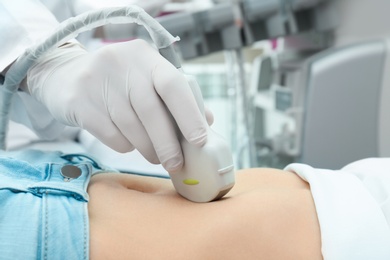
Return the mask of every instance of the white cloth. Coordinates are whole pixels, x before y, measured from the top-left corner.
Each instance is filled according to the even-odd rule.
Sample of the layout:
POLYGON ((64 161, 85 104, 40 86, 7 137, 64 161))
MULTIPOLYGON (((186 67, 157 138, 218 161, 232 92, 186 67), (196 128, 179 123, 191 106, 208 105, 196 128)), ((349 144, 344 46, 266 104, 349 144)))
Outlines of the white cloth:
POLYGON ((307 165, 294 163, 287 166, 285 170, 293 172, 309 183, 317 212, 321 231, 322 247, 322 253, 325 260, 329 259, 343 260, 390 259, 390 158, 371 158, 352 163, 338 170, 315 169, 307 165))

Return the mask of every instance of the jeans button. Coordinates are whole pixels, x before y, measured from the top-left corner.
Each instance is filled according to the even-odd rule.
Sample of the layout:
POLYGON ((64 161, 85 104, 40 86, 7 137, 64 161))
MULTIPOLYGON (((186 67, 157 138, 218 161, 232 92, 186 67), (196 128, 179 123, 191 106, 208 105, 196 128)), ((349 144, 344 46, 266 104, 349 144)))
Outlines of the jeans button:
POLYGON ((63 177, 65 182, 68 182, 81 176, 81 169, 76 166, 72 165, 66 165, 62 167, 60 172, 63 177))

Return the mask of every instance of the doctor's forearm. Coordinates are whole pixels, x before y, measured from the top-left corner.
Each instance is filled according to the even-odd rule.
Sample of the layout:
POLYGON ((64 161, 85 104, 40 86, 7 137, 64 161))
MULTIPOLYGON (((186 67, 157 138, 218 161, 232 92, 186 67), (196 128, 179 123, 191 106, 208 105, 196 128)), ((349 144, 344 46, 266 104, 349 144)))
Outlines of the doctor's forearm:
POLYGON ((50 11, 37 0, 21 0, 17 1, 11 0, 2 0, 0 3, 0 15, 1 19, 0 28, 0 70, 1 72, 20 56, 25 50, 44 38, 58 25, 58 21, 54 17, 50 11))

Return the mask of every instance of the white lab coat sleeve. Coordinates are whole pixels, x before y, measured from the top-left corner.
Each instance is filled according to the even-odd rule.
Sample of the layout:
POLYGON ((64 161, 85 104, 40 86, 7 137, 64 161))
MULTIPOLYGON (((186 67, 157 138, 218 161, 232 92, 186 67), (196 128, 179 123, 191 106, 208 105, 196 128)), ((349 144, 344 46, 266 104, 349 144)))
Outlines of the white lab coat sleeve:
MULTIPOLYGON (((43 40, 57 27, 58 22, 51 12, 38 0, 0 0, 0 72, 6 68, 22 54, 26 49, 43 40)), ((33 130, 41 137, 47 139, 53 139, 60 135, 65 126, 55 120, 44 106, 32 97, 24 93, 19 93, 14 97, 11 113, 11 120, 24 124, 33 130)))
POLYGON ((0 71, 2 71, 22 54, 25 50, 43 39, 55 29, 58 24, 58 22, 51 12, 38 0, 0 0, 0 58, 0 71))

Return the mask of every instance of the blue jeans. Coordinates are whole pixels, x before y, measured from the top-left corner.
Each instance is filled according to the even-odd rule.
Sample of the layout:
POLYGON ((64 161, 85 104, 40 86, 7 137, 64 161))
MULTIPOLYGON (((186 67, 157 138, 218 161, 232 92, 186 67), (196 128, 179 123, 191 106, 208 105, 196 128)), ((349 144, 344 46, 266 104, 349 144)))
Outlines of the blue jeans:
POLYGON ((111 170, 98 164, 95 160, 80 154, 63 154, 59 152, 43 152, 35 150, 28 150, 17 152, 0 152, 0 259, 7 259, 89 259, 89 227, 87 203, 89 198, 87 193, 87 189, 90 178, 94 172, 111 170), (65 165, 78 174, 69 179, 64 171, 65 165))

